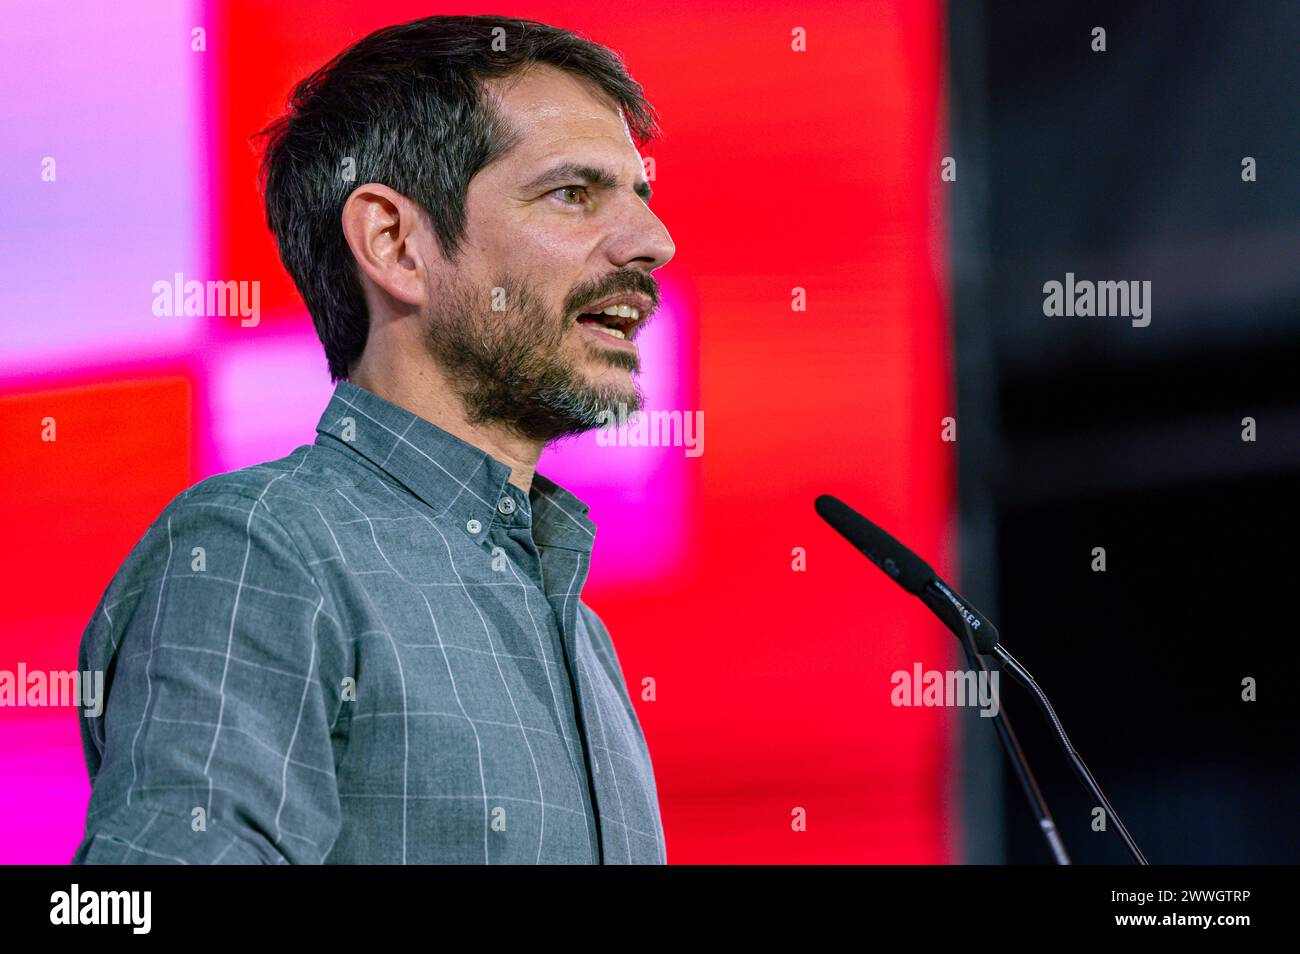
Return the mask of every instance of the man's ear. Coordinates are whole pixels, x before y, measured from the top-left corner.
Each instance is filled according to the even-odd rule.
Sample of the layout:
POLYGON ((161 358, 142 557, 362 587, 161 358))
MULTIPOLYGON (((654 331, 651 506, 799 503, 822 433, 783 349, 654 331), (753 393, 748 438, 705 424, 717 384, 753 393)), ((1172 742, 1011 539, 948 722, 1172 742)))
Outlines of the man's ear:
POLYGON ((426 219, 417 205, 393 189, 378 183, 367 183, 356 188, 346 200, 342 213, 342 226, 345 239, 361 270, 378 288, 400 302, 411 305, 422 305, 428 299, 428 254, 438 255, 436 242, 431 242, 426 219))

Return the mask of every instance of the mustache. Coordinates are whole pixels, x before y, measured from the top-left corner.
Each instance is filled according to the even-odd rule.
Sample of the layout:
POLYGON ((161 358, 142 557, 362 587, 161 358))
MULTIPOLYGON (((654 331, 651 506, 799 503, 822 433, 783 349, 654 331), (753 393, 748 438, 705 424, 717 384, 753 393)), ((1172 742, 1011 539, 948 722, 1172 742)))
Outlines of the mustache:
POLYGON ((636 293, 646 295, 652 303, 651 311, 658 310, 661 295, 658 282, 646 273, 634 270, 627 270, 612 273, 604 279, 590 286, 583 286, 573 292, 566 303, 565 314, 577 312, 587 305, 604 298, 622 293, 636 293))

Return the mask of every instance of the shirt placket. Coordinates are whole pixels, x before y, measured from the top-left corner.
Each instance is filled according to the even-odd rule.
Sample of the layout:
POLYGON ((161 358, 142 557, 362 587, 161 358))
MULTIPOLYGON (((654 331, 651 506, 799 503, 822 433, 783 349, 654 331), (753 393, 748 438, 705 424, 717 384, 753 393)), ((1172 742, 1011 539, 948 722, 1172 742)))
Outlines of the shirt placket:
POLYGON ((600 864, 604 858, 597 791, 592 774, 600 772, 591 748, 576 650, 576 627, 580 593, 587 574, 587 556, 579 552, 536 544, 531 535, 532 519, 529 503, 508 486, 502 490, 488 536, 491 543, 503 546, 550 608, 550 612, 543 614, 549 647, 562 666, 568 695, 568 713, 560 712, 560 724, 565 724, 569 715, 576 732, 577 752, 572 744, 575 740, 566 733, 564 741, 572 769, 578 777, 592 849, 592 862, 600 864), (565 598, 571 584, 571 596, 565 598))

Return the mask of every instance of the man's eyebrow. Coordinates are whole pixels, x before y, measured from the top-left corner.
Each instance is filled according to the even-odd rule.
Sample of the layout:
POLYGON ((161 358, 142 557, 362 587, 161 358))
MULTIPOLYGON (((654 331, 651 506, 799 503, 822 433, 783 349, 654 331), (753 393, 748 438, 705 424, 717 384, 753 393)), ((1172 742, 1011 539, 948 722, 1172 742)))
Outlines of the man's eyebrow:
MULTIPOLYGON (((579 180, 599 188, 611 190, 617 189, 620 183, 619 177, 608 170, 577 162, 566 162, 553 167, 531 180, 522 187, 525 194, 532 194, 549 186, 557 186, 579 180)), ((634 186, 634 191, 644 201, 648 203, 654 191, 647 182, 643 180, 634 186)))

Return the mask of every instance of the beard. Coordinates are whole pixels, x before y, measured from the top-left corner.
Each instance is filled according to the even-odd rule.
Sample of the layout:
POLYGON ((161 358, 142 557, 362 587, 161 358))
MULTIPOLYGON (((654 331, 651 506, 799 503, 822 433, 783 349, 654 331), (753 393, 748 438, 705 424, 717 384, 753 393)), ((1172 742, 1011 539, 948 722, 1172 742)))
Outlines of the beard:
MULTIPOLYGON (((622 412, 629 416, 643 407, 644 397, 638 386, 591 385, 579 367, 580 358, 567 356, 563 348, 578 308, 607 295, 630 290, 649 292, 657 302, 657 286, 647 275, 627 272, 613 288, 608 281, 575 289, 560 311, 548 308, 528 283, 508 275, 496 283, 504 292, 505 310, 492 311, 493 298, 481 288, 458 283, 439 288, 424 337, 430 353, 445 371, 472 425, 499 425, 527 439, 550 441, 606 426, 622 412)), ((599 350, 599 360, 633 372, 640 371, 637 353, 610 348, 599 350)))

